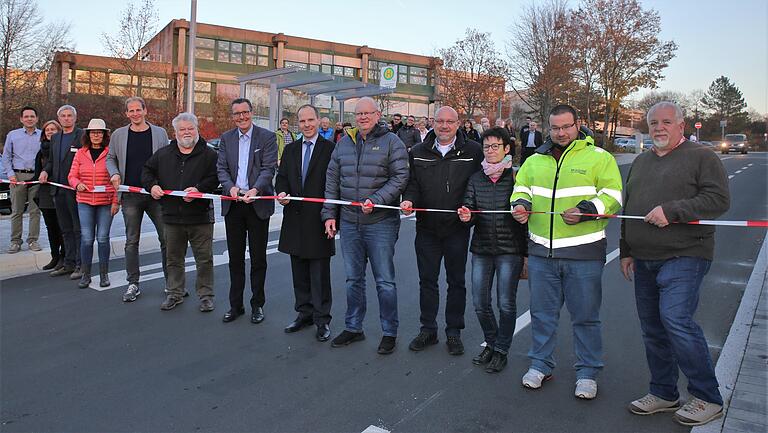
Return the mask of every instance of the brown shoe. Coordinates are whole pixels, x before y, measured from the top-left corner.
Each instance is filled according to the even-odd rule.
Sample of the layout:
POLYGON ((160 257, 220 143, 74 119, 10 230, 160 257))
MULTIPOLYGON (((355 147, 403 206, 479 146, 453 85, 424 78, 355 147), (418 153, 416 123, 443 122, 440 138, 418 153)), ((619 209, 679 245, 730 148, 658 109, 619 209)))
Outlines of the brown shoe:
POLYGON ((209 312, 213 311, 215 307, 213 301, 209 298, 205 298, 201 300, 201 302, 199 308, 201 312, 209 312))
POLYGON ((178 305, 182 303, 183 303, 183 298, 176 297, 171 295, 168 295, 161 305, 161 307, 160 305, 161 310, 170 310, 174 308, 178 305))

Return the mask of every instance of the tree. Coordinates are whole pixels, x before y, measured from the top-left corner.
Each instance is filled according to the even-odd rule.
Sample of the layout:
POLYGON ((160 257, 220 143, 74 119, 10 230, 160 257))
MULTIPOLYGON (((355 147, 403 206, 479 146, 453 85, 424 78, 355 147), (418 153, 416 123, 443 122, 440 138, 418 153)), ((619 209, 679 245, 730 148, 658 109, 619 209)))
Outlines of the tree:
POLYGON ((674 56, 677 46, 673 41, 662 41, 657 37, 661 30, 659 13, 654 10, 644 10, 638 0, 583 0, 581 5, 573 17, 572 25, 580 27, 589 27, 593 30, 581 35, 590 39, 586 42, 591 48, 593 66, 597 85, 601 92, 605 109, 603 114, 604 144, 608 136, 607 131, 610 119, 616 117, 614 111, 618 111, 624 98, 641 88, 655 88, 658 81, 663 78, 662 71, 674 56))
POLYGON ((740 90, 725 76, 721 76, 714 81, 701 99, 702 104, 716 120, 726 120, 728 123, 728 128, 735 130, 742 128, 747 122, 748 115, 746 110, 747 106, 740 90))
POLYGON ((40 13, 35 0, 0 0, 0 62, 2 66, 0 73, 0 133, 4 134, 10 126, 6 124, 6 120, 14 117, 11 113, 22 106, 27 104, 42 105, 47 99, 45 93, 45 73, 49 68, 55 51, 72 45, 69 34, 70 30, 69 24, 62 22, 46 22, 40 13))
POLYGON ((478 108, 485 113, 492 112, 497 100, 503 96, 504 86, 504 78, 507 72, 507 65, 500 57, 494 46, 489 33, 481 33, 473 29, 467 29, 464 38, 457 41, 451 47, 438 50, 443 62, 440 79, 442 85, 443 105, 450 105, 459 112, 469 117, 473 116, 478 108))
POLYGON ((523 15, 510 29, 511 37, 507 44, 507 49, 510 60, 510 79, 512 88, 525 103, 538 113, 546 128, 548 121, 548 114, 551 108, 559 102, 568 99, 568 94, 575 91, 573 84, 573 57, 571 53, 573 36, 568 34, 568 8, 565 0, 548 0, 547 2, 529 5, 523 9, 523 15))

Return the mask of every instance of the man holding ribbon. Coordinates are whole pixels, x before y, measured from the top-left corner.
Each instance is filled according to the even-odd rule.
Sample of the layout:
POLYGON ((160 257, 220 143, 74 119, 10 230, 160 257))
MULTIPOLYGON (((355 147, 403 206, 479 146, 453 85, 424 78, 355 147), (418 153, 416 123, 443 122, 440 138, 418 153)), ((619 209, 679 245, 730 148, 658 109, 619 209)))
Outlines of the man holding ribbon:
POLYGON ((160 308, 168 311, 182 303, 185 290, 185 259, 188 243, 192 248, 196 269, 196 291, 200 301, 200 312, 213 312, 213 257, 212 253, 214 216, 212 200, 193 197, 201 193, 214 192, 219 183, 216 174, 216 152, 208 147, 204 139, 198 135, 198 118, 190 113, 181 113, 172 120, 176 138, 167 146, 160 148, 147 160, 142 173, 142 183, 145 189, 150 192, 153 199, 160 201, 166 241, 166 256, 168 280, 167 296, 160 308), (183 191, 188 194, 183 197, 166 194, 167 190, 183 191))
POLYGON ((250 255, 251 323, 258 324, 264 320, 265 293, 264 289, 267 269, 266 250, 270 217, 274 212, 274 200, 253 200, 254 195, 274 195, 272 182, 277 164, 277 144, 275 134, 263 128, 255 126, 252 121, 252 104, 248 99, 238 98, 231 102, 231 116, 236 127, 222 134, 220 146, 218 151, 217 172, 223 191, 232 198, 243 197, 238 201, 222 201, 222 214, 225 218, 226 236, 229 256, 230 288, 229 294, 230 310, 222 317, 225 323, 232 321, 245 313, 243 297, 245 282, 245 250, 247 241, 250 255))
POLYGON ((672 102, 659 102, 647 112, 647 121, 654 144, 651 151, 637 156, 627 178, 625 212, 629 215, 645 215, 644 221, 622 220, 620 250, 622 272, 627 279, 634 273, 636 301, 651 379, 649 393, 631 403, 628 409, 634 414, 645 415, 661 412, 675 411, 674 420, 686 426, 700 425, 722 416, 722 399, 706 339, 694 316, 698 304, 700 285, 713 260, 715 227, 707 225, 670 224, 717 218, 729 209, 730 200, 727 176, 721 161, 707 146, 684 140, 684 117, 681 108, 672 102), (679 368, 687 378, 691 399, 681 407, 677 388, 679 368))
POLYGON ((601 279, 606 257, 606 219, 598 218, 595 214, 614 214, 621 208, 622 180, 614 156, 595 145, 593 138, 581 130, 575 109, 568 105, 557 105, 549 113, 550 138, 520 167, 511 199, 515 220, 529 227, 528 262, 532 342, 529 353, 530 367, 522 379, 523 386, 530 389, 540 388, 545 380, 549 379, 555 366, 553 355, 560 313, 564 302, 570 314, 574 337, 576 378, 575 397, 592 400, 597 394, 596 377, 603 366, 600 309, 602 293, 601 279))

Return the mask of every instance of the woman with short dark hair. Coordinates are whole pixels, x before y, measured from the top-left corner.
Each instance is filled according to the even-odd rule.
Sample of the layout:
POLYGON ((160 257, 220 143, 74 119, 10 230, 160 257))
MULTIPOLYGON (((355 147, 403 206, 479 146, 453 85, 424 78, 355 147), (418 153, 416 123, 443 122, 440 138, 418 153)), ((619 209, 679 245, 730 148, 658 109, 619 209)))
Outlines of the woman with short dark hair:
MULTIPOLYGON (((51 253, 51 261, 42 267, 43 270, 58 270, 64 267, 64 259, 65 253, 62 233, 58 223, 53 197, 50 192, 51 185, 47 183, 42 183, 39 188, 37 194, 34 199, 41 211, 46 226, 51 253)), ((40 173, 50 158, 50 142, 52 137, 62 129, 60 124, 55 120, 50 120, 43 124, 40 141, 41 143, 40 150, 36 156, 35 163, 35 176, 32 180, 38 180, 40 173)))

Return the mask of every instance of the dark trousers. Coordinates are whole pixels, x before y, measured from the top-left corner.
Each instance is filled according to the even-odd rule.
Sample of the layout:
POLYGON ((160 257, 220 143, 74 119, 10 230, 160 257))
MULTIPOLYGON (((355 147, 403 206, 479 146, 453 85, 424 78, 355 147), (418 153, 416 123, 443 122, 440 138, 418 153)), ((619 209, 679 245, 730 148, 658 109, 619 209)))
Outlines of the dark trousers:
POLYGON ((295 298, 295 309, 301 318, 307 320, 311 318, 316 325, 328 324, 331 319, 332 294, 330 272, 330 258, 306 259, 291 255, 291 265, 295 298))
POLYGON ((243 307, 243 295, 245 284, 245 259, 246 239, 248 243, 250 261, 250 279, 252 295, 250 302, 252 309, 262 307, 265 302, 265 294, 264 290, 267 267, 266 249, 269 227, 269 219, 264 220, 258 217, 250 204, 237 202, 232 204, 225 218, 226 237, 229 257, 230 285, 229 299, 231 308, 236 309, 243 307))
POLYGON ((122 195, 122 210, 124 221, 126 237, 125 246, 125 258, 128 284, 138 284, 140 276, 139 259, 139 245, 143 215, 147 214, 155 227, 160 242, 162 267, 167 282, 167 272, 166 247, 160 202, 148 195, 127 193, 122 195))
POLYGON ((48 236, 52 259, 56 260, 63 259, 65 255, 65 248, 61 230, 59 226, 56 210, 54 209, 41 209, 48 236))
POLYGON ((521 166, 529 156, 533 155, 535 153, 536 147, 522 147, 521 152, 521 166))
POLYGON ((420 290, 421 330, 426 332, 437 333, 437 324, 436 319, 439 307, 440 297, 438 283, 441 261, 444 261, 448 286, 445 310, 446 327, 445 331, 447 336, 458 336, 465 326, 464 317, 466 302, 465 272, 470 234, 469 229, 459 229, 447 236, 442 237, 417 229, 415 241, 420 290))
POLYGON ((54 197, 57 217, 64 242, 66 252, 64 262, 65 266, 70 267, 79 267, 81 262, 80 253, 80 241, 81 230, 79 221, 78 210, 74 191, 60 189, 54 197))
POLYGON ((213 224, 208 222, 203 224, 165 224, 164 229, 167 251, 168 295, 181 299, 185 291, 186 255, 188 244, 192 248, 196 269, 196 278, 195 285, 197 294, 200 299, 213 298, 214 294, 213 286, 214 278, 214 273, 212 249, 213 243, 213 224))

